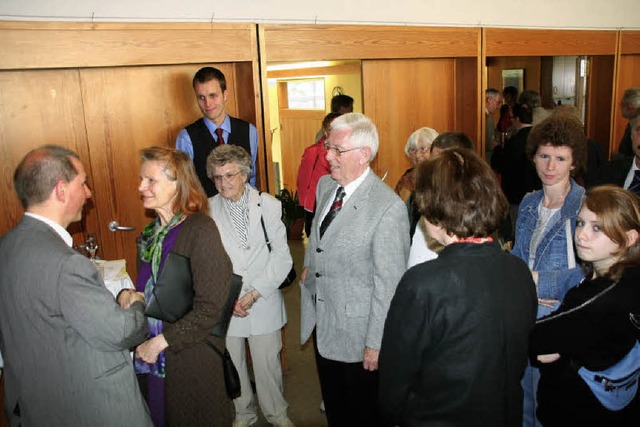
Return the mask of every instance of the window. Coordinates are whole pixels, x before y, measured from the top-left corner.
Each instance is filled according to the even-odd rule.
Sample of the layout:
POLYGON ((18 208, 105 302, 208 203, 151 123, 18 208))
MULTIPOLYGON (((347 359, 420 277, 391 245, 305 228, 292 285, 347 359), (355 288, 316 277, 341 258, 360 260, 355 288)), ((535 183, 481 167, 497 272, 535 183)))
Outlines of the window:
POLYGON ((293 109, 325 109, 325 104, 324 79, 310 79, 304 80, 287 81, 287 88, 288 108, 293 109))

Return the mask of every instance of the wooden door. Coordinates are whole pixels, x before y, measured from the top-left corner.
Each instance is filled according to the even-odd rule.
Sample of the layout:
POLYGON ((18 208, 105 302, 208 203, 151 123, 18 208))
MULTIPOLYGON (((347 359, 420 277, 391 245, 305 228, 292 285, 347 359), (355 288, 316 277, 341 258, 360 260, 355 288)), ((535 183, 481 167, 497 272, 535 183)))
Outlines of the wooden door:
MULTIPOLYGON (((412 59, 407 60, 363 60, 363 99, 364 113, 371 118, 378 128, 380 143, 378 154, 372 166, 380 178, 387 173, 386 183, 393 188, 402 174, 411 164, 404 153, 405 144, 411 133, 422 127, 431 127, 440 133, 454 130, 454 117, 456 110, 456 92, 454 84, 455 68, 453 59, 412 59)), ((476 88, 468 88, 471 93, 476 88)))
MULTIPOLYGON (((100 228, 101 243, 104 248, 102 255, 109 259, 126 259, 129 273, 135 275, 136 238, 144 226, 155 217, 154 213, 145 211, 141 204, 138 190, 140 162, 139 153, 142 148, 156 145, 173 147, 178 133, 186 125, 201 117, 192 89, 192 77, 201 65, 186 65, 84 69, 80 71, 82 91, 86 120, 87 136, 94 181, 94 199, 97 209, 100 228), (116 220, 120 225, 134 227, 134 231, 111 232, 107 229, 109 222, 116 220)), ((234 69, 233 64, 216 64, 225 75, 230 96, 226 107, 230 115, 234 115, 236 111, 234 69)))
POLYGON ((283 108, 279 108, 281 139, 281 154, 283 175, 282 180, 283 186, 291 191, 295 191, 297 187, 297 175, 302 155, 306 147, 312 145, 315 141, 315 135, 321 127, 322 121, 325 115, 325 110, 300 110, 283 108))
MULTIPOLYGON (((77 70, 38 70, 34 71, 0 71, 0 160, 0 235, 16 225, 22 216, 23 210, 14 190, 12 179, 15 168, 28 151, 45 144, 57 144, 71 149, 78 153, 87 171, 89 178, 89 185, 93 187, 82 106, 83 102, 79 84, 79 74, 77 70)), ((82 222, 73 225, 70 229, 76 243, 83 241, 82 230, 95 230, 97 219, 94 203, 90 200, 86 205, 82 222)))

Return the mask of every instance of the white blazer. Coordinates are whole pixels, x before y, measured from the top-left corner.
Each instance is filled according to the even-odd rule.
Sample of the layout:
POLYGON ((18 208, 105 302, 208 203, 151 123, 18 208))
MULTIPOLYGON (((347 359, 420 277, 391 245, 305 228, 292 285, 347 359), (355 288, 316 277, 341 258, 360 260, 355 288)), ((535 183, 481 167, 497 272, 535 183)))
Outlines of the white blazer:
POLYGON ((249 311, 249 315, 243 318, 232 316, 227 336, 245 337, 270 333, 279 329, 287 323, 286 311, 282 295, 278 288, 288 274, 293 264, 287 241, 285 226, 281 220, 281 205, 279 201, 267 193, 260 194, 252 187, 249 191, 248 209, 249 213, 248 248, 243 249, 237 235, 229 212, 221 195, 209 198, 210 214, 218 227, 224 247, 232 262, 234 273, 243 277, 243 284, 240 297, 255 288, 261 296, 249 311), (262 214, 268 235, 271 242, 272 252, 268 250, 260 220, 262 214))

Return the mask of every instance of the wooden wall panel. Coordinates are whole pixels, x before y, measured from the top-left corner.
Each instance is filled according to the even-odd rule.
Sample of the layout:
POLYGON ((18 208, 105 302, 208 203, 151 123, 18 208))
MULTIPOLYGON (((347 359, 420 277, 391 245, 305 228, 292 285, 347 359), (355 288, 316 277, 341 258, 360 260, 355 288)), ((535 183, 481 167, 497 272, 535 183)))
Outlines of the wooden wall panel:
POLYGON ((620 31, 621 37, 620 54, 640 54, 640 31, 620 31))
POLYGON ((613 135, 611 143, 612 148, 612 152, 617 151, 620 141, 624 134, 625 128, 629 122, 621 115, 619 106, 621 102, 625 90, 632 87, 640 87, 640 54, 633 55, 621 55, 618 64, 618 76, 615 105, 617 107, 616 112, 613 116, 613 135))
MULTIPOLYGON (((44 70, 40 71, 0 71, 0 78, 0 235, 16 225, 24 213, 13 187, 13 172, 20 161, 28 151, 45 144, 55 144, 67 147, 78 153, 90 177, 91 171, 83 114, 78 72, 74 70, 44 70)), ((85 209, 85 227, 94 227, 96 223, 96 209, 91 207, 96 202, 89 202, 85 209)), ((83 237, 78 233, 82 227, 76 225, 70 229, 77 243, 83 237)), ((93 184, 91 178, 89 184, 93 184)))
POLYGON ((541 75, 541 57, 525 57, 527 56, 511 57, 506 57, 493 57, 487 58, 487 87, 492 87, 502 91, 502 70, 511 69, 524 69, 524 88, 540 91, 541 75))
POLYGON ((197 62, 223 62, 252 61, 257 55, 255 24, 145 24, 79 23, 38 23, 0 22, 0 69, 66 68, 164 64, 181 64, 197 62))
POLYGON ((265 56, 267 61, 307 61, 353 59, 407 58, 474 57, 479 53, 480 28, 448 28, 405 26, 304 25, 261 25, 264 34, 265 56))
POLYGON ((587 137, 596 141, 601 144, 605 153, 609 153, 611 124, 610 120, 612 107, 612 101, 614 70, 614 57, 609 55, 603 56, 594 56, 590 58, 589 69, 589 74, 587 84, 587 102, 585 122, 585 128, 587 137))
POLYGON ((455 70, 455 108, 454 125, 452 130, 460 131, 466 134, 478 145, 478 85, 477 58, 457 58, 454 60, 455 70))
POLYGON ((547 30, 525 29, 493 28, 484 28, 485 40, 484 44, 486 56, 554 56, 577 55, 606 55, 616 53, 617 35, 616 31, 592 30, 547 30))
POLYGON ((363 79, 364 113, 371 118, 378 128, 380 143, 378 154, 372 166, 380 177, 387 173, 386 183, 393 188, 404 171, 411 166, 404 153, 404 147, 410 134, 418 128, 428 126, 440 132, 452 130, 454 126, 455 98, 454 77, 454 59, 418 59, 414 60, 363 60, 363 79))

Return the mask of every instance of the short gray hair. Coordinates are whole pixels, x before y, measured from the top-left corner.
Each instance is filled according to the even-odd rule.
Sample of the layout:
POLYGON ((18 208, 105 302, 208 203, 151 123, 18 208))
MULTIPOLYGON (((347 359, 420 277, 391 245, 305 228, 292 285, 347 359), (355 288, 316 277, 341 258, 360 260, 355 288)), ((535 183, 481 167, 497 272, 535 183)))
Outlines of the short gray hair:
POLYGON ((427 149, 429 149, 435 138, 439 135, 438 132, 431 128, 427 127, 422 127, 411 134, 408 139, 404 150, 406 155, 409 157, 410 150, 416 150, 421 143, 425 143, 427 145, 427 149))
POLYGON ((239 146, 227 144, 222 144, 217 147, 211 152, 207 158, 206 168, 208 176, 212 181, 215 169, 229 163, 236 164, 242 174, 248 177, 251 171, 252 160, 248 152, 243 148, 239 146))
POLYGON ((487 100, 490 98, 497 98, 501 96, 501 94, 499 90, 495 88, 488 88, 485 93, 485 100, 487 100))
POLYGON ((534 90, 525 90, 519 95, 518 103, 527 105, 532 108, 540 107, 542 102, 540 93, 534 90))
POLYGON ((25 210, 31 206, 39 204, 47 200, 58 181, 63 180, 68 183, 77 176, 78 172, 72 162, 72 158, 79 159, 78 154, 67 148, 55 145, 46 145, 35 149, 26 154, 16 169, 13 178, 14 187, 22 205, 25 210))
POLYGON ((331 130, 351 130, 349 140, 353 147, 369 147, 371 150, 371 155, 368 161, 372 161, 377 153, 379 145, 379 139, 377 129, 374 123, 366 115, 359 113, 349 113, 341 115, 334 120, 331 125, 331 130))

